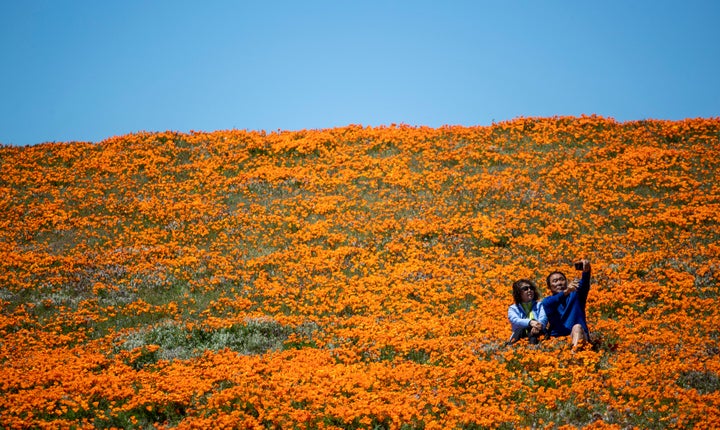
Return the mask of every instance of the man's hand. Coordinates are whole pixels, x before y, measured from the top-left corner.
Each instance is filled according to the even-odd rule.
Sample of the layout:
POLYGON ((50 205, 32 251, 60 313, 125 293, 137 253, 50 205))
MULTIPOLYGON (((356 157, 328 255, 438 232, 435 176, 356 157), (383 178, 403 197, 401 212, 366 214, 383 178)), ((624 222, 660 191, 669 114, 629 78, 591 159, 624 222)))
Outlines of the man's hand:
POLYGON ((590 261, 586 259, 582 259, 581 261, 583 264, 583 272, 590 272, 591 270, 590 261))
POLYGON ((571 281, 567 287, 564 292, 565 295, 568 295, 573 292, 576 291, 580 284, 580 279, 575 278, 571 281))

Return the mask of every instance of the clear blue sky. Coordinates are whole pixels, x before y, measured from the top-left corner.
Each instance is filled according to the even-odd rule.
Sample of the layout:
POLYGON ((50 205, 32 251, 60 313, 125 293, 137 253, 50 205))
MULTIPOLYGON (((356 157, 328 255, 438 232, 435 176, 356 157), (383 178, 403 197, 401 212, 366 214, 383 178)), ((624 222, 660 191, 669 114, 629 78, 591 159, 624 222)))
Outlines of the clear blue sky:
POLYGON ((598 114, 621 121, 650 118, 673 119, 720 116, 720 1, 667 1, 663 0, 591 1, 315 0, 272 1, 0 0, 0 143, 21 145, 52 141, 94 141, 138 131, 285 130, 330 128, 354 124, 375 126, 399 123, 436 127, 446 124, 485 125, 522 116, 598 114))

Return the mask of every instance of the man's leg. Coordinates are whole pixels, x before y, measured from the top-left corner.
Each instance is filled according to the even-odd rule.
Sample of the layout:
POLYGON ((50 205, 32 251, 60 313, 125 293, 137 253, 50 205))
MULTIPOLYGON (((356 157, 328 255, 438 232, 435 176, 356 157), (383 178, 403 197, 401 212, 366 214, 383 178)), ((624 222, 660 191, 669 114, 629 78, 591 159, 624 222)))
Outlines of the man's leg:
POLYGON ((585 332, 584 328, 579 324, 575 324, 572 329, 571 333, 572 343, 573 348, 577 347, 581 342, 585 342, 589 339, 586 339, 585 332))

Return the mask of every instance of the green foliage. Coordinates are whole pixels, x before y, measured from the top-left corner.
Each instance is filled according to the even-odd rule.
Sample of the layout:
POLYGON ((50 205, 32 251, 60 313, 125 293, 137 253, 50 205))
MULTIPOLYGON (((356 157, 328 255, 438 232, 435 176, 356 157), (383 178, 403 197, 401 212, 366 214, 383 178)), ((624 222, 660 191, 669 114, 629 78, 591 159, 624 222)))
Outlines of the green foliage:
POLYGON ((709 371, 693 371, 695 370, 683 372, 678 378, 677 383, 680 387, 688 389, 694 389, 703 395, 720 391, 720 377, 717 373, 709 371))
POLYGON ((197 327, 188 328, 174 321, 167 321, 137 330, 121 337, 117 351, 140 351, 139 355, 133 358, 131 364, 136 368, 141 368, 149 364, 153 364, 160 360, 183 360, 199 356, 206 351, 219 351, 227 349, 243 354, 262 354, 268 351, 283 349, 283 344, 294 330, 283 326, 272 320, 249 320, 244 324, 235 324, 228 327, 209 329, 197 327), (159 348, 148 348, 153 345, 159 348))

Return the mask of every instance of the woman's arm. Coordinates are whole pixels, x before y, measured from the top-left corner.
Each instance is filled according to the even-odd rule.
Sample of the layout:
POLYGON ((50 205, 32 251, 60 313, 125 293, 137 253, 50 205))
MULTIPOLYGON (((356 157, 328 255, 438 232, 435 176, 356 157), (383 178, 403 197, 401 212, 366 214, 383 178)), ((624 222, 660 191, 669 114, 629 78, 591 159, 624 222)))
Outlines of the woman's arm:
POLYGON ((524 313, 519 310, 517 305, 511 305, 508 309, 508 318, 510 322, 513 331, 526 328, 530 326, 530 319, 525 317, 524 313))
POLYGON ((541 324, 543 328, 547 326, 548 321, 546 313, 544 307, 543 302, 538 302, 538 315, 537 319, 541 324))

